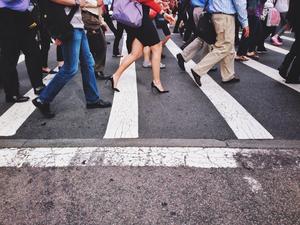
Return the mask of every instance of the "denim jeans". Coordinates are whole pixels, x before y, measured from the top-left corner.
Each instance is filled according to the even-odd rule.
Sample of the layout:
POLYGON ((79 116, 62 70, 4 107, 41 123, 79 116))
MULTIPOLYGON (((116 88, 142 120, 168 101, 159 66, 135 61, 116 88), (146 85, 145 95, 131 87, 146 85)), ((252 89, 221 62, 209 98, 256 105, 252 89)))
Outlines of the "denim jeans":
POLYGON ((67 42, 62 44, 62 51, 64 60, 64 64, 60 70, 53 79, 42 92, 39 97, 42 103, 50 103, 69 80, 70 80, 77 74, 79 62, 80 61, 81 70, 82 76, 83 88, 87 104, 88 103, 94 103, 98 101, 100 96, 97 86, 94 71, 94 60, 89 48, 88 41, 84 29, 74 29, 73 39, 67 42))

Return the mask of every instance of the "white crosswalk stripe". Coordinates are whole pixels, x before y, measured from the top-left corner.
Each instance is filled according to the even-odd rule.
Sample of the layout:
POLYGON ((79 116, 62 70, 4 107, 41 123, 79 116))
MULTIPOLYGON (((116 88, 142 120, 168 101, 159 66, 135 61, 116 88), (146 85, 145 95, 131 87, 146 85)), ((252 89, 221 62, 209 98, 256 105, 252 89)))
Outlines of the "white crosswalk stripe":
MULTIPOLYGON (((135 63, 133 63, 123 74, 119 81, 117 85, 121 92, 115 92, 113 102, 113 104, 110 115, 109 120, 104 138, 138 138, 138 106, 137 87, 136 74, 135 63)), ((123 38, 123 46, 122 55, 127 55, 126 42, 126 38, 123 38)))
POLYGON ((280 35, 281 39, 293 42, 295 41, 295 38, 293 38, 285 36, 281 36, 280 35))
MULTIPOLYGON (((209 99, 223 117, 238 139, 273 139, 273 137, 249 112, 242 106, 228 93, 221 87, 210 77, 210 76, 206 75, 202 77, 203 84, 200 88, 203 92, 209 99)), ((178 46, 171 40, 166 45, 174 57, 181 52, 178 46)), ((191 69, 196 65, 192 60, 186 64, 186 68, 188 73, 192 78, 191 69)))

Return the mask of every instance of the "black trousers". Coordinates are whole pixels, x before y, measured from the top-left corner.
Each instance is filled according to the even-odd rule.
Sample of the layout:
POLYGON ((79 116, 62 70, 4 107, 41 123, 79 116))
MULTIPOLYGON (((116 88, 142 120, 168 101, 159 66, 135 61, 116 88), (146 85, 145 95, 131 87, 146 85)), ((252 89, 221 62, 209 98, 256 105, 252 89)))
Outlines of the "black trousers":
POLYGON ((7 96, 19 95, 19 86, 18 73, 16 68, 21 50, 25 56, 25 62, 29 76, 32 87, 35 88, 39 87, 43 85, 42 81, 41 64, 41 55, 38 43, 35 38, 36 36, 36 30, 30 30, 24 18, 26 18, 23 13, 5 9, 0 9, 0 35, 1 49, 0 62, 2 73, 1 73, 4 90, 7 96))
POLYGON ((106 54, 107 46, 105 36, 102 30, 100 29, 98 30, 90 30, 87 32, 87 36, 89 44, 90 50, 92 54, 95 61, 95 67, 94 65, 95 71, 96 72, 103 72, 105 66, 106 58, 106 54))
POLYGON ((295 32, 295 41, 292 46, 289 52, 286 56, 282 64, 279 69, 280 70, 284 73, 288 74, 286 80, 289 81, 299 81, 300 73, 300 51, 297 51, 297 47, 299 47, 300 46, 299 39, 300 32, 295 32), (289 69, 290 67, 290 71, 289 69))
POLYGON ((46 29, 43 25, 42 25, 39 30, 40 34, 41 49, 41 53, 42 67, 46 68, 47 66, 48 68, 48 54, 50 47, 51 42, 51 38, 46 29))

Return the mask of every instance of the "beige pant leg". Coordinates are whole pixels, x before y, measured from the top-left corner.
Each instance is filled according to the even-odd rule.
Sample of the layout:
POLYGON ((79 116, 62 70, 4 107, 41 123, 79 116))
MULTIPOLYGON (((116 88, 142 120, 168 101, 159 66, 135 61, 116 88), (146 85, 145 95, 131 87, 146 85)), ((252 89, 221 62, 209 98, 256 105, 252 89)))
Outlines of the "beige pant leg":
MULTIPOLYGON (((203 47, 204 42, 200 38, 196 38, 183 50, 182 55, 185 61, 186 62, 190 60, 196 55, 198 51, 200 51, 203 47)), ((199 18, 202 12, 203 12, 203 8, 199 7, 195 7, 193 11, 193 15, 195 24, 197 24, 199 20, 199 18)))
MULTIPOLYGON (((233 44, 229 42, 228 43, 228 38, 226 38, 228 34, 228 22, 227 17, 232 17, 234 20, 234 17, 229 15, 219 14, 215 14, 212 16, 212 20, 214 24, 217 35, 217 40, 215 44, 213 46, 213 50, 206 55, 193 69, 195 72, 201 76, 206 74, 214 65, 222 60, 230 54, 232 49, 233 44)), ((227 60, 225 60, 223 64, 224 73, 226 74, 226 69, 224 69, 224 64, 226 64, 227 60)), ((222 75, 222 80, 224 75, 221 71, 222 75)), ((225 74, 224 78, 228 78, 225 74)))
POLYGON ((234 78, 235 76, 234 64, 235 52, 234 44, 235 34, 235 20, 233 16, 227 16, 226 21, 225 40, 226 44, 227 42, 229 47, 228 53, 220 62, 220 69, 221 71, 222 81, 228 81, 234 78))

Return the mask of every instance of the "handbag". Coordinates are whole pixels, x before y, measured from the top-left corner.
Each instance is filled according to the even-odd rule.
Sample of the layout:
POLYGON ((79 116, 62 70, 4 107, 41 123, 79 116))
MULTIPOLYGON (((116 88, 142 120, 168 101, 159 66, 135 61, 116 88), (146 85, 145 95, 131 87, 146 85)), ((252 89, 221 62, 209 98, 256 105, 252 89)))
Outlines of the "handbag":
POLYGON ((266 22, 266 26, 270 27, 274 26, 278 26, 280 23, 281 19, 279 11, 274 7, 275 8, 272 8, 268 9, 268 12, 266 20, 267 20, 266 22))
POLYGON ((196 35, 208 44, 215 44, 217 35, 215 29, 212 19, 212 17, 211 13, 207 12, 205 9, 206 8, 208 4, 208 0, 207 0, 205 5, 204 8, 205 12, 204 10, 200 15, 198 23, 196 27, 196 35))
POLYGON ((130 26, 128 27, 138 28, 142 26, 142 22, 143 14, 142 5, 138 2, 135 0, 114 0, 113 7, 113 11, 112 18, 116 20, 118 22, 125 25, 130 26))

